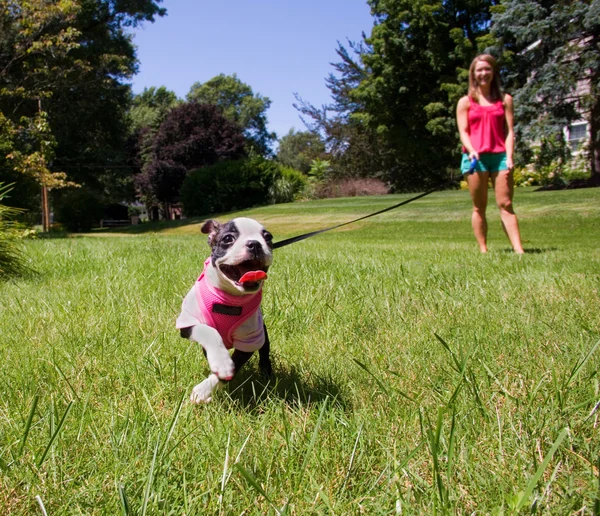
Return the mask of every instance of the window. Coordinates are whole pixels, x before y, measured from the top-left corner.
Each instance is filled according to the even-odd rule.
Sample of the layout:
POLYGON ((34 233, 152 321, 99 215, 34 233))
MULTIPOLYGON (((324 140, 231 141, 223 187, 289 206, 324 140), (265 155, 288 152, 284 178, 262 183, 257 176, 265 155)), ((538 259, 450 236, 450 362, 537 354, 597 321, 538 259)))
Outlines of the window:
POLYGON ((587 123, 585 122, 574 124, 568 127, 568 140, 570 145, 573 150, 577 150, 580 146, 587 138, 587 123))

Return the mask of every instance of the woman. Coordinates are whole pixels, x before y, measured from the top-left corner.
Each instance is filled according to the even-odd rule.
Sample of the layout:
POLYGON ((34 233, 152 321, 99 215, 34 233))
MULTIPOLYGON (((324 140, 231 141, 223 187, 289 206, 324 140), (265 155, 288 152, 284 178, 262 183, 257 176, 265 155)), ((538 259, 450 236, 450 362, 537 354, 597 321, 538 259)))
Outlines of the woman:
POLYGON ((513 101, 511 96, 501 91, 497 63, 492 55, 483 54, 476 57, 471 64, 469 74, 469 94, 461 98, 457 107, 457 122, 463 149, 461 169, 463 173, 468 172, 473 158, 477 160, 475 172, 467 175, 467 180, 473 204, 472 225, 476 239, 482 252, 487 253, 487 229, 486 212, 488 192, 488 178, 491 178, 501 216, 503 228, 509 239, 515 253, 523 254, 518 222, 512 206, 514 183, 512 174, 514 143, 513 116, 513 101))

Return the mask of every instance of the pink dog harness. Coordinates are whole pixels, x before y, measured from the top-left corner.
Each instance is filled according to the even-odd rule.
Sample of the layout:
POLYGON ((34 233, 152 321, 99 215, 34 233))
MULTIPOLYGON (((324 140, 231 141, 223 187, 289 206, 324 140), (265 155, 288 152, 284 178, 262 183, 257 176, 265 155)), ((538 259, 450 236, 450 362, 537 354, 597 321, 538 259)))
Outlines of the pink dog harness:
POLYGON ((199 309, 206 323, 216 329, 222 338, 227 349, 233 348, 233 333, 240 325, 258 311, 262 300, 262 290, 252 295, 234 296, 214 287, 207 282, 205 276, 206 269, 210 263, 210 257, 204 262, 204 270, 194 285, 194 289, 199 309))

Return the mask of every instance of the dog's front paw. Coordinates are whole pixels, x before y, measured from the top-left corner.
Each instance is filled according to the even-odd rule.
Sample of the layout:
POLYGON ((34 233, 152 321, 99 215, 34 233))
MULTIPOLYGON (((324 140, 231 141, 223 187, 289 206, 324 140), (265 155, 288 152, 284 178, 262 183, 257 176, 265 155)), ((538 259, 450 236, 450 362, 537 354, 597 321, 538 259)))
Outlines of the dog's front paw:
POLYGON ((214 373, 220 380, 230 380, 233 378, 235 371, 235 367, 229 353, 225 347, 218 347, 215 349, 211 349, 207 350, 207 360, 212 373, 214 373))
POLYGON ((196 404, 205 404, 210 403, 212 399, 212 395, 215 389, 219 385, 219 381, 215 375, 211 375, 199 384, 194 387, 190 396, 191 403, 196 404))

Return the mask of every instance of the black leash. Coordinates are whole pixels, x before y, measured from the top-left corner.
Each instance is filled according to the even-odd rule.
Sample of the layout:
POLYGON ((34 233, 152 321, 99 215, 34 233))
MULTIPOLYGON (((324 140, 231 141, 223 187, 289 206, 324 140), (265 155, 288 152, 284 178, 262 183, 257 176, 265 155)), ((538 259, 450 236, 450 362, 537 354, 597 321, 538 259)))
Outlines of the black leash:
MULTIPOLYGON (((390 211, 429 195, 444 188, 455 181, 453 180, 449 183, 445 183, 435 188, 429 190, 414 197, 373 213, 366 215, 350 221, 346 222, 327 228, 303 234, 280 241, 273 244, 274 249, 280 248, 322 233, 348 225, 377 215, 390 211)), ((474 173, 477 161, 475 160, 471 162, 471 167, 464 175, 474 173)))

